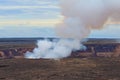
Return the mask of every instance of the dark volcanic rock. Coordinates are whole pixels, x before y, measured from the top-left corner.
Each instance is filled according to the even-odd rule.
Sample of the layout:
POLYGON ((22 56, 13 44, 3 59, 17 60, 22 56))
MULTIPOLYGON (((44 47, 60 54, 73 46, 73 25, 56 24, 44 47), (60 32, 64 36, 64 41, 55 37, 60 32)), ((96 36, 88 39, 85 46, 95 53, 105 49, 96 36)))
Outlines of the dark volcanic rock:
POLYGON ((120 63, 120 59, 118 58, 85 58, 81 59, 77 58, 67 58, 69 59, 55 60, 42 60, 44 59, 36 60, 18 59, 4 59, 0 60, 0 80, 120 80, 120 63))

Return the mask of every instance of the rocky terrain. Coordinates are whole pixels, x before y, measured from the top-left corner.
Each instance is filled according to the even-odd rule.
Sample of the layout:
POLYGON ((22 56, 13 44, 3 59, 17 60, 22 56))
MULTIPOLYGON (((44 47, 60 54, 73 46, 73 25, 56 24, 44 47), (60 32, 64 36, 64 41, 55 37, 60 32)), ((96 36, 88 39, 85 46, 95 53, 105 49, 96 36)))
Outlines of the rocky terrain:
MULTIPOLYGON (((73 58, 78 57, 76 58, 80 57, 78 58, 82 57, 95 56, 110 57, 113 56, 117 57, 120 56, 120 39, 87 39, 87 41, 82 43, 84 44, 86 48, 85 49, 73 52, 71 56, 69 56, 73 58)), ((1 38, 0 41, 0 59, 3 58, 23 58, 25 53, 28 52, 26 51, 32 52, 35 47, 37 47, 36 42, 37 44, 37 40, 42 40, 45 38, 1 38)), ((53 41, 55 40, 53 39, 58 40, 60 39, 56 38, 48 38, 48 40, 53 41)))
MULTIPOLYGON (((40 59, 36 60, 28 59, 24 59, 24 54, 28 51, 32 52, 35 47, 36 47, 36 43, 38 39, 30 38, 26 39, 22 38, 23 39, 0 39, 0 80, 120 80, 120 43, 114 39, 91 39, 84 43, 83 43, 86 47, 86 49, 84 50, 76 51, 72 53, 69 57, 64 59, 58 60, 40 59)), ((52 41, 52 37, 50 40, 52 41)))
POLYGON ((41 59, 37 60, 19 59, 1 59, 0 62, 0 80, 120 80, 120 58, 103 58, 97 57, 99 58, 70 58, 58 60, 49 60, 41 59))

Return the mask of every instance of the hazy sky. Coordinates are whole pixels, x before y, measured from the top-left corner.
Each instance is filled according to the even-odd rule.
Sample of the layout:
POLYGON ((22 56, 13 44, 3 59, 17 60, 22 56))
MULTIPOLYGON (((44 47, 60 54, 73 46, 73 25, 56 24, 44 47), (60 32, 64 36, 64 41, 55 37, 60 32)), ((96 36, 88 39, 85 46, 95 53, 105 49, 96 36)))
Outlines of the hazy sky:
MULTIPOLYGON (((0 0, 0 38, 7 37, 55 37, 55 33, 54 30, 55 24, 59 23, 62 17, 60 14, 60 9, 58 5, 59 4, 59 0, 0 0)), ((120 25, 118 24, 111 24, 113 25, 108 25, 102 30, 93 30, 89 37, 100 38, 120 38, 119 31, 120 33, 120 25)))

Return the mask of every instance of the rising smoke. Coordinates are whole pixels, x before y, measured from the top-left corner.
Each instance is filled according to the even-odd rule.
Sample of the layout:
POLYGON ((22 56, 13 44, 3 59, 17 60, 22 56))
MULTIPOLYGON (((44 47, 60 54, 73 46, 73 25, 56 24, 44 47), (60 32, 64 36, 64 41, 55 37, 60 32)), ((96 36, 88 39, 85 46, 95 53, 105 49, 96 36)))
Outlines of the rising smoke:
POLYGON ((91 30, 96 29, 101 29, 107 24, 109 24, 108 21, 112 23, 113 22, 119 22, 120 20, 120 0, 60 0, 61 4, 60 2, 61 11, 63 12, 61 12, 64 17, 63 21, 59 24, 57 24, 56 31, 57 35, 61 37, 62 38, 71 38, 75 40, 64 39, 60 39, 60 40, 56 42, 54 41, 52 42, 48 40, 38 41, 38 47, 34 49, 33 53, 28 52, 25 56, 27 58, 44 58, 57 59, 66 57, 70 55, 73 50, 79 50, 81 45, 80 42, 90 34, 91 30))
POLYGON ((62 23, 58 24, 58 26, 57 33, 61 36, 66 38, 70 37, 68 38, 76 38, 81 40, 82 39, 88 36, 90 33, 92 29, 102 29, 105 24, 106 24, 108 20, 112 22, 119 21, 120 19, 120 0, 61 0, 61 6, 62 14, 64 17, 64 19, 62 23))
POLYGON ((27 52, 25 56, 25 57, 30 58, 37 59, 41 58, 52 59, 57 59, 66 57, 70 55, 72 51, 79 50, 80 48, 80 44, 79 40, 69 39, 70 40, 66 39, 61 39, 58 41, 52 41, 52 42, 48 40, 42 40, 38 41, 37 45, 38 47, 39 48, 35 48, 33 51, 33 53, 27 52))

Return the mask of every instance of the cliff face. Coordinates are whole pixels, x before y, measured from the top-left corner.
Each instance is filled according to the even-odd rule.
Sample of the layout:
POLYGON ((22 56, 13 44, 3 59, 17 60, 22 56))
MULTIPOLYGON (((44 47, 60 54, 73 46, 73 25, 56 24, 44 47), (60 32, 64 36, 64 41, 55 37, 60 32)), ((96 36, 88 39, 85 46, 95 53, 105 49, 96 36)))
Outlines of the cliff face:
POLYGON ((120 45, 117 45, 117 46, 114 52, 114 56, 116 57, 120 56, 120 45))
POLYGON ((0 58, 17 58, 25 56, 24 55, 27 51, 32 52, 33 48, 18 48, 14 49, 5 49, 0 51, 0 58))
MULTIPOLYGON (((70 57, 86 57, 93 56, 97 57, 95 56, 105 57, 109 57, 113 56, 116 57, 120 55, 120 44, 118 40, 114 39, 88 39, 88 41, 83 43, 86 47, 86 49, 85 50, 81 50, 73 52, 70 57)), ((0 38, 0 58, 20 58, 22 57, 23 59, 23 55, 28 51, 32 52, 33 50, 36 46, 37 39, 33 39, 31 38, 29 39, 4 39, 6 40, 2 39, 2 41, 0 38)), ((52 41, 53 39, 51 38, 50 40, 52 41)))

